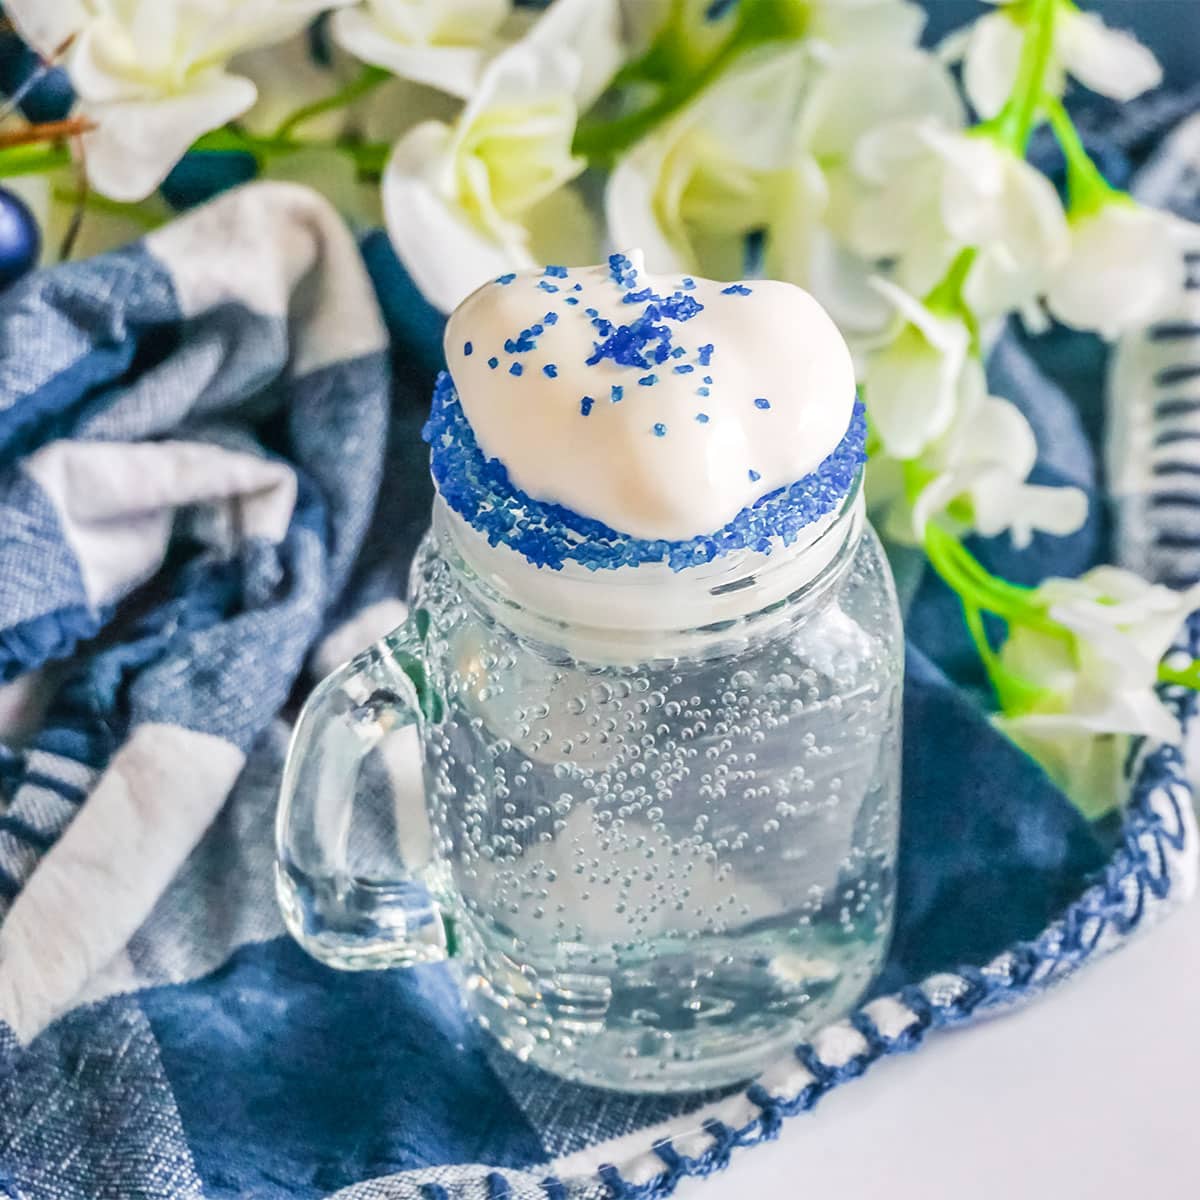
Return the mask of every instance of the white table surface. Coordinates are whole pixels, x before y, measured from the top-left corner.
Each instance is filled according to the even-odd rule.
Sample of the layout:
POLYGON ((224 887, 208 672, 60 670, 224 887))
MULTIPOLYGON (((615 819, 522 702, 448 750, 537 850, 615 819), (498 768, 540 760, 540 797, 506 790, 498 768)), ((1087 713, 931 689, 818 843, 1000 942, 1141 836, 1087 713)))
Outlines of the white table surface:
POLYGON ((779 1141, 738 1153, 725 1173, 704 1181, 687 1181, 677 1195, 686 1200, 928 1200, 1129 1200, 1134 1197, 1200 1195, 1200 903, 1194 903, 1026 1009, 966 1029, 934 1035, 917 1053, 882 1061, 864 1077, 833 1092, 811 1113, 786 1121, 779 1141))

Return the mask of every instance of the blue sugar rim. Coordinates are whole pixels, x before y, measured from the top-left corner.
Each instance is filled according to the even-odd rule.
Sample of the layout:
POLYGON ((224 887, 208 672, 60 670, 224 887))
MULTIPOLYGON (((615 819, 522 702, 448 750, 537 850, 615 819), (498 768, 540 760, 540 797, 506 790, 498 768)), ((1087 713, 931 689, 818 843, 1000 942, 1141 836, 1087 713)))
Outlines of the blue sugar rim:
POLYGON ((790 545, 803 529, 835 510, 848 495, 865 460, 866 423, 864 406, 856 400, 847 434, 816 470, 787 487, 775 489, 744 509, 716 533, 681 541, 636 538, 560 505, 533 499, 513 485, 502 462, 484 456, 464 413, 450 374, 441 371, 435 386, 430 416, 421 434, 431 448, 431 472, 444 501, 493 545, 505 544, 536 566, 559 570, 569 561, 597 570, 666 562, 674 572, 709 562, 734 551, 769 552, 774 538, 790 545))

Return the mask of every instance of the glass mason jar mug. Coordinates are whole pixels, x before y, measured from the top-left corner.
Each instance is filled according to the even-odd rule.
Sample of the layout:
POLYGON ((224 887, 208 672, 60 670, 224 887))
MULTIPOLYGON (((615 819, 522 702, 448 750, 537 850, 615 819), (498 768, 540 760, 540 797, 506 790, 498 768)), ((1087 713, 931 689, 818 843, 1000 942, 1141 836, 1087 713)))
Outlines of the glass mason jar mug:
POLYGON ((411 572, 409 622, 320 684, 301 714, 286 766, 277 826, 277 887, 288 929, 313 956, 342 969, 404 966, 452 957, 460 966, 467 1003, 506 1049, 554 1073, 591 1084, 638 1091, 702 1089, 748 1078, 779 1052, 855 1005, 883 961, 892 923, 898 819, 902 632, 891 576, 856 486, 837 512, 803 545, 681 572, 535 570, 505 547, 491 547, 440 500, 411 572), (414 777, 418 741, 424 788, 414 777))

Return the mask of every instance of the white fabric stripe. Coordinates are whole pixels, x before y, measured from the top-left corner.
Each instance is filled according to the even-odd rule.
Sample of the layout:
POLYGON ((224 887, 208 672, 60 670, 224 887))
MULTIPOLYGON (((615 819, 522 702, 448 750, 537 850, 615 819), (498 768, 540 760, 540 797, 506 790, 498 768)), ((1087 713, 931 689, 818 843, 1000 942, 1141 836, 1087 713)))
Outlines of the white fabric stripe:
POLYGON ((41 852, 24 839, 0 830, 0 872, 18 884, 22 884, 36 865, 41 852))
POLYGON ((117 755, 74 821, 39 865, 0 926, 0 1016, 25 1043, 66 1009, 91 977, 123 949, 214 816, 235 781, 244 760, 240 750, 219 738, 171 726, 140 725, 117 755))
POLYGON ((42 490, 55 508, 65 539, 76 556, 89 601, 96 606, 109 603, 155 572, 162 562, 179 508, 202 504, 227 513, 238 537, 261 537, 276 543, 284 538, 295 506, 297 483, 293 470, 283 463, 205 443, 181 441, 158 441, 141 444, 58 440, 26 459, 21 468, 42 490))
POLYGON ((145 246, 169 269, 184 316, 196 315, 223 304, 238 303, 265 317, 297 320, 296 307, 303 308, 295 330, 292 370, 296 376, 386 349, 387 337, 371 285, 350 231, 331 205, 311 190, 292 184, 260 182, 247 189, 236 189, 147 236, 145 246), (293 297, 302 279, 313 285, 302 306, 292 306, 293 297), (246 271, 246 262, 256 263, 256 270, 246 271))
POLYGON ((37 749, 29 751, 25 759, 25 767, 28 772, 55 779, 73 788, 88 791, 100 772, 85 763, 46 751, 37 749))
POLYGON ((18 790, 6 814, 22 821, 39 832, 51 836, 56 835, 67 826, 79 810, 79 806, 64 798, 60 793, 38 785, 25 785, 18 790))

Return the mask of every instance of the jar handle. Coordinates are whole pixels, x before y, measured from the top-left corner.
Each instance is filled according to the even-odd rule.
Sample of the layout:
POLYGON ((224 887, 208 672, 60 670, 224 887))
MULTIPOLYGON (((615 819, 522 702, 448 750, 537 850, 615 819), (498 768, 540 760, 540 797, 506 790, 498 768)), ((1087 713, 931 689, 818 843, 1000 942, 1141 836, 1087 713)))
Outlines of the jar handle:
POLYGON ((447 924, 426 883, 430 862, 428 823, 423 796, 415 778, 408 787, 377 786, 413 762, 413 736, 420 738, 425 721, 439 720, 441 701, 429 684, 423 646, 428 614, 418 609, 405 624, 323 680, 305 703, 293 733, 283 773, 276 823, 275 889, 287 928, 305 950, 324 963, 342 969, 373 969, 438 961, 449 956, 447 924), (375 750, 384 770, 368 781, 363 768, 375 750))

